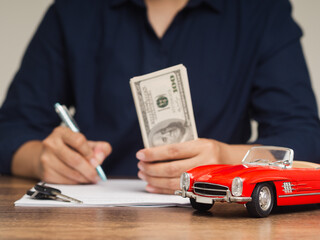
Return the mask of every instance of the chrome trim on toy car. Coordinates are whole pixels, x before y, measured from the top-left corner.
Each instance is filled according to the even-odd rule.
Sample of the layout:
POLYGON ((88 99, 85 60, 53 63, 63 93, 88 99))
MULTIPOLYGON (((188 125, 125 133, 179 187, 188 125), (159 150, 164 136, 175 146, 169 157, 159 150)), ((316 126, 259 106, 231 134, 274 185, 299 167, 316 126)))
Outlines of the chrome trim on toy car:
POLYGON ((180 188, 186 190, 188 190, 190 185, 190 177, 188 173, 186 172, 182 173, 182 174, 180 178, 180 188))
POLYGON ((228 195, 225 193, 230 189, 227 187, 222 185, 210 183, 204 182, 195 182, 192 188, 196 194, 198 194, 206 196, 224 196, 228 195))
POLYGON ((226 202, 230 203, 235 202, 251 202, 253 198, 249 197, 238 197, 232 196, 231 192, 228 189, 226 192, 226 196, 220 197, 212 197, 200 196, 188 191, 180 190, 176 190, 175 193, 175 195, 179 195, 183 197, 187 197, 192 198, 196 200, 196 202, 210 204, 214 202, 226 202))
POLYGON ((284 195, 280 195, 277 197, 281 198, 290 197, 303 196, 318 195, 320 195, 320 191, 319 193, 310 193, 296 194, 284 195))
POLYGON ((222 185, 213 183, 203 182, 196 182, 195 181, 194 186, 196 186, 196 187, 200 185, 201 186, 203 184, 209 188, 212 189, 214 186, 214 189, 221 189, 226 190, 229 188, 226 186, 222 185))
POLYGON ((236 196, 240 196, 242 195, 243 187, 243 180, 239 177, 235 177, 232 182, 231 189, 233 195, 236 196))
POLYGON ((283 187, 283 191, 286 193, 292 193, 293 189, 292 188, 293 184, 292 186, 291 182, 283 182, 282 187, 283 187))
POLYGON ((268 186, 264 186, 260 189, 259 196, 259 202, 260 206, 263 211, 267 211, 270 207, 272 203, 272 194, 270 188, 268 186))

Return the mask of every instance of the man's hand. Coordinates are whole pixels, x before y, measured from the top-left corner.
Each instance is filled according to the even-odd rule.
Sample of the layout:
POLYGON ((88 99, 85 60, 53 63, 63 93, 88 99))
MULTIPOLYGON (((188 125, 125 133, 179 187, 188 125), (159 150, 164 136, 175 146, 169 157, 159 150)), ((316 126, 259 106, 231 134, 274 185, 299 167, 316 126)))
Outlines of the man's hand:
POLYGON ((14 175, 37 178, 50 183, 68 184, 91 183, 96 183, 99 179, 95 168, 102 163, 107 156, 111 153, 111 147, 109 143, 96 141, 89 141, 80 133, 76 133, 65 127, 56 127, 47 138, 42 141, 30 141, 25 143, 18 149, 14 155, 12 165, 12 171, 14 175))
POLYGON ((216 164, 240 164, 242 159, 245 154, 252 146, 250 145, 236 145, 232 146, 227 144, 210 139, 197 139, 197 140, 151 148, 143 149, 137 152, 136 156, 139 160, 138 165, 139 170, 138 177, 144 180, 148 183, 146 190, 153 193, 165 193, 172 194, 176 190, 180 188, 179 183, 180 175, 184 172, 194 167, 203 165, 216 164))
POLYGON ((102 163, 107 156, 111 153, 111 147, 109 143, 105 142, 100 142, 88 141, 83 134, 73 132, 69 129, 65 127, 56 127, 53 131, 43 142, 43 149, 40 156, 39 173, 41 179, 46 182, 55 183, 75 184, 80 183, 96 183, 99 179, 95 168, 102 163))

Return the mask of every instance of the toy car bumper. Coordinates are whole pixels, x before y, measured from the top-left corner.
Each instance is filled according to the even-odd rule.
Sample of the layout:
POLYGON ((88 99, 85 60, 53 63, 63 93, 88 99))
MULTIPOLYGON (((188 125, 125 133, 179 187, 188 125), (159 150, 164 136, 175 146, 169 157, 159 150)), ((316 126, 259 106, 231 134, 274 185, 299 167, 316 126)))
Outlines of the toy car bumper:
POLYGON ((192 192, 181 190, 176 190, 175 193, 175 195, 179 195, 185 198, 186 197, 192 198, 196 200, 196 202, 208 204, 211 204, 215 202, 226 202, 230 203, 237 202, 251 202, 253 198, 249 197, 240 197, 232 196, 231 192, 228 190, 226 194, 226 196, 216 197, 209 197, 197 195, 192 192))

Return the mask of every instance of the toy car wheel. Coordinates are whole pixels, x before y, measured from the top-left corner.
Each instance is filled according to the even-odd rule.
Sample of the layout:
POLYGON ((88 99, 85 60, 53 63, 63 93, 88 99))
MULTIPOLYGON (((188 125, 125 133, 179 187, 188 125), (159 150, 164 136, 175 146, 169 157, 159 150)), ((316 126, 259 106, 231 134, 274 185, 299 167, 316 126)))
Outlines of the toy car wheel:
POLYGON ((267 217, 270 213, 274 205, 274 192, 272 186, 268 183, 260 183, 258 184, 257 184, 253 191, 252 196, 252 201, 247 203, 246 205, 248 213, 253 217, 267 217))
POLYGON ((192 198, 190 198, 190 202, 193 208, 199 211, 206 211, 210 209, 214 204, 215 203, 210 204, 200 203, 196 202, 196 200, 192 198))

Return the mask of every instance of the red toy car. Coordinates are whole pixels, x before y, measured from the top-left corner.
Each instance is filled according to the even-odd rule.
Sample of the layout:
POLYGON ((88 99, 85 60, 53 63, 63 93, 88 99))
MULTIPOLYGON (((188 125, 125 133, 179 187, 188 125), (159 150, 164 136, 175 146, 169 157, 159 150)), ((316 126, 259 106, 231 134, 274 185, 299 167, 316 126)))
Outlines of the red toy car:
POLYGON ((183 197, 189 197, 192 207, 198 210, 203 211, 209 210, 213 206, 214 202, 224 202, 245 204, 250 215, 254 217, 267 217, 270 213, 274 206, 309 204, 320 203, 320 165, 311 162, 293 161, 293 149, 278 147, 263 147, 254 147, 248 151, 243 160, 241 165, 211 165, 196 167, 182 174, 180 180, 180 184, 181 190, 178 190, 174 193, 183 197))

